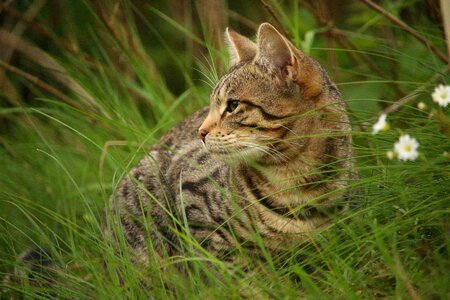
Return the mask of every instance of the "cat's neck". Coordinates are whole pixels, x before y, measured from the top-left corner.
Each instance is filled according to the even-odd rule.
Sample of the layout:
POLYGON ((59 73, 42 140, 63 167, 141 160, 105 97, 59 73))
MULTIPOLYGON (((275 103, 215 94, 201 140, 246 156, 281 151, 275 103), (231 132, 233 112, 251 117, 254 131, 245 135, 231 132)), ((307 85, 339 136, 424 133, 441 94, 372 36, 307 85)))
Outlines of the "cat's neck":
POLYGON ((297 160, 285 164, 269 165, 241 165, 235 168, 235 172, 242 172, 258 178, 258 183, 273 187, 273 191, 289 190, 293 190, 311 181, 316 174, 314 167, 297 160))
POLYGON ((299 126, 303 126, 309 130, 298 134, 291 133, 286 136, 286 141, 296 141, 289 143, 290 149, 282 154, 288 159, 284 161, 267 160, 259 163, 249 163, 237 165, 232 169, 232 173, 245 179, 245 177, 253 177, 253 181, 265 196, 275 194, 272 200, 280 205, 292 205, 303 204, 320 196, 328 190, 328 183, 322 179, 324 175, 322 168, 327 162, 327 157, 334 156, 335 140, 329 137, 328 131, 328 127, 324 125, 320 119, 306 116, 302 118, 302 122, 299 122, 299 126), (303 124, 308 122, 309 126, 303 124))
MULTIPOLYGON (((319 173, 319 169, 322 164, 322 154, 325 153, 327 146, 327 138, 321 137, 309 137, 300 148, 293 147, 289 159, 281 163, 247 165, 247 171, 252 172, 258 172, 262 174, 268 184, 272 185, 272 187, 278 190, 295 190, 307 184, 317 180, 319 173)), ((316 131, 309 134, 311 135, 316 134, 319 130, 316 131)))
POLYGON ((242 178, 248 182, 253 182, 255 188, 259 189, 263 197, 271 195, 272 200, 276 205, 283 206, 293 206, 305 204, 307 202, 318 197, 323 191, 323 185, 317 188, 313 187, 316 182, 320 181, 320 174, 318 167, 304 162, 300 157, 285 164, 273 165, 258 165, 254 164, 236 165, 232 170, 232 176, 236 176, 242 178))

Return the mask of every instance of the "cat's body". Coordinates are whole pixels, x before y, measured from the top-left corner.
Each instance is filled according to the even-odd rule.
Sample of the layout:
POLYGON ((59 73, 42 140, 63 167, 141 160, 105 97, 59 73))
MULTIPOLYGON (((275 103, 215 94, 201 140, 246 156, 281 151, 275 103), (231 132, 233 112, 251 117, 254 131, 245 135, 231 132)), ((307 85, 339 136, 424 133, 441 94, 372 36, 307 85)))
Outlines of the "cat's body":
POLYGON ((126 239, 140 260, 146 261, 149 246, 173 256, 180 250, 179 234, 187 225, 190 233, 206 249, 216 254, 232 251, 236 246, 251 247, 255 245, 255 233, 261 237, 268 249, 278 251, 300 243, 313 231, 329 222, 331 212, 342 208, 348 182, 353 176, 353 155, 349 123, 345 105, 339 93, 319 64, 296 49, 269 24, 262 24, 258 33, 258 45, 233 32, 226 32, 234 55, 234 64, 230 70, 218 83, 212 94, 210 107, 193 114, 167 134, 162 139, 122 182, 113 198, 117 204, 126 239))

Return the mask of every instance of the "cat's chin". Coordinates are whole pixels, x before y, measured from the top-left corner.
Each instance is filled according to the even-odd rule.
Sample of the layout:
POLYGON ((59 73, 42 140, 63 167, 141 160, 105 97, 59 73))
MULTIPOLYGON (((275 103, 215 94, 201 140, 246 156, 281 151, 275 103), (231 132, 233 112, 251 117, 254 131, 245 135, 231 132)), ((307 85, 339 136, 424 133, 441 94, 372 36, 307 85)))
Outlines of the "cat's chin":
POLYGON ((208 149, 208 147, 205 147, 206 151, 219 160, 220 160, 229 164, 250 164, 256 162, 262 158, 261 152, 255 149, 250 148, 246 149, 242 149, 234 151, 228 151, 212 149, 208 149))

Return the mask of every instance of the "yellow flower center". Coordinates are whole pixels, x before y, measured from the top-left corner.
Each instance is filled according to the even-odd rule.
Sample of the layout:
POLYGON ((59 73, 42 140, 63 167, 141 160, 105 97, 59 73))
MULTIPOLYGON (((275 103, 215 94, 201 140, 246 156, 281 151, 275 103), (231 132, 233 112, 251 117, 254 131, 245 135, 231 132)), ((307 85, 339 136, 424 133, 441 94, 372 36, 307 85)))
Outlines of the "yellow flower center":
POLYGON ((412 150, 412 149, 411 145, 407 144, 404 146, 404 151, 407 152, 411 152, 412 150))

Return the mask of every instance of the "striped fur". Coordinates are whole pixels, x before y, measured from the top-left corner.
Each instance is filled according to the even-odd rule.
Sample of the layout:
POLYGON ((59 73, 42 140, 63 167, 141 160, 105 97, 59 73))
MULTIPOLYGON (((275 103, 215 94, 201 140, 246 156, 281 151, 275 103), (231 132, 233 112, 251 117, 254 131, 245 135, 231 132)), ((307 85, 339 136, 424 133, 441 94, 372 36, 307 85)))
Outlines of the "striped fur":
POLYGON ((203 247, 217 255, 231 251, 239 244, 250 247, 255 243, 255 232, 262 238, 268 248, 277 251, 302 242, 309 233, 329 223, 331 213, 342 208, 349 180, 354 178, 350 127, 345 105, 339 92, 320 65, 297 49, 268 23, 260 25, 257 44, 231 31, 227 31, 235 63, 217 84, 211 95, 211 106, 192 115, 168 133, 124 179, 117 190, 115 198, 127 241, 140 259, 146 261, 148 244, 169 255, 180 254, 179 233, 186 223, 191 234, 203 247), (203 134, 204 142, 198 136, 199 127, 203 134), (229 101, 237 101, 233 111, 229 101))

